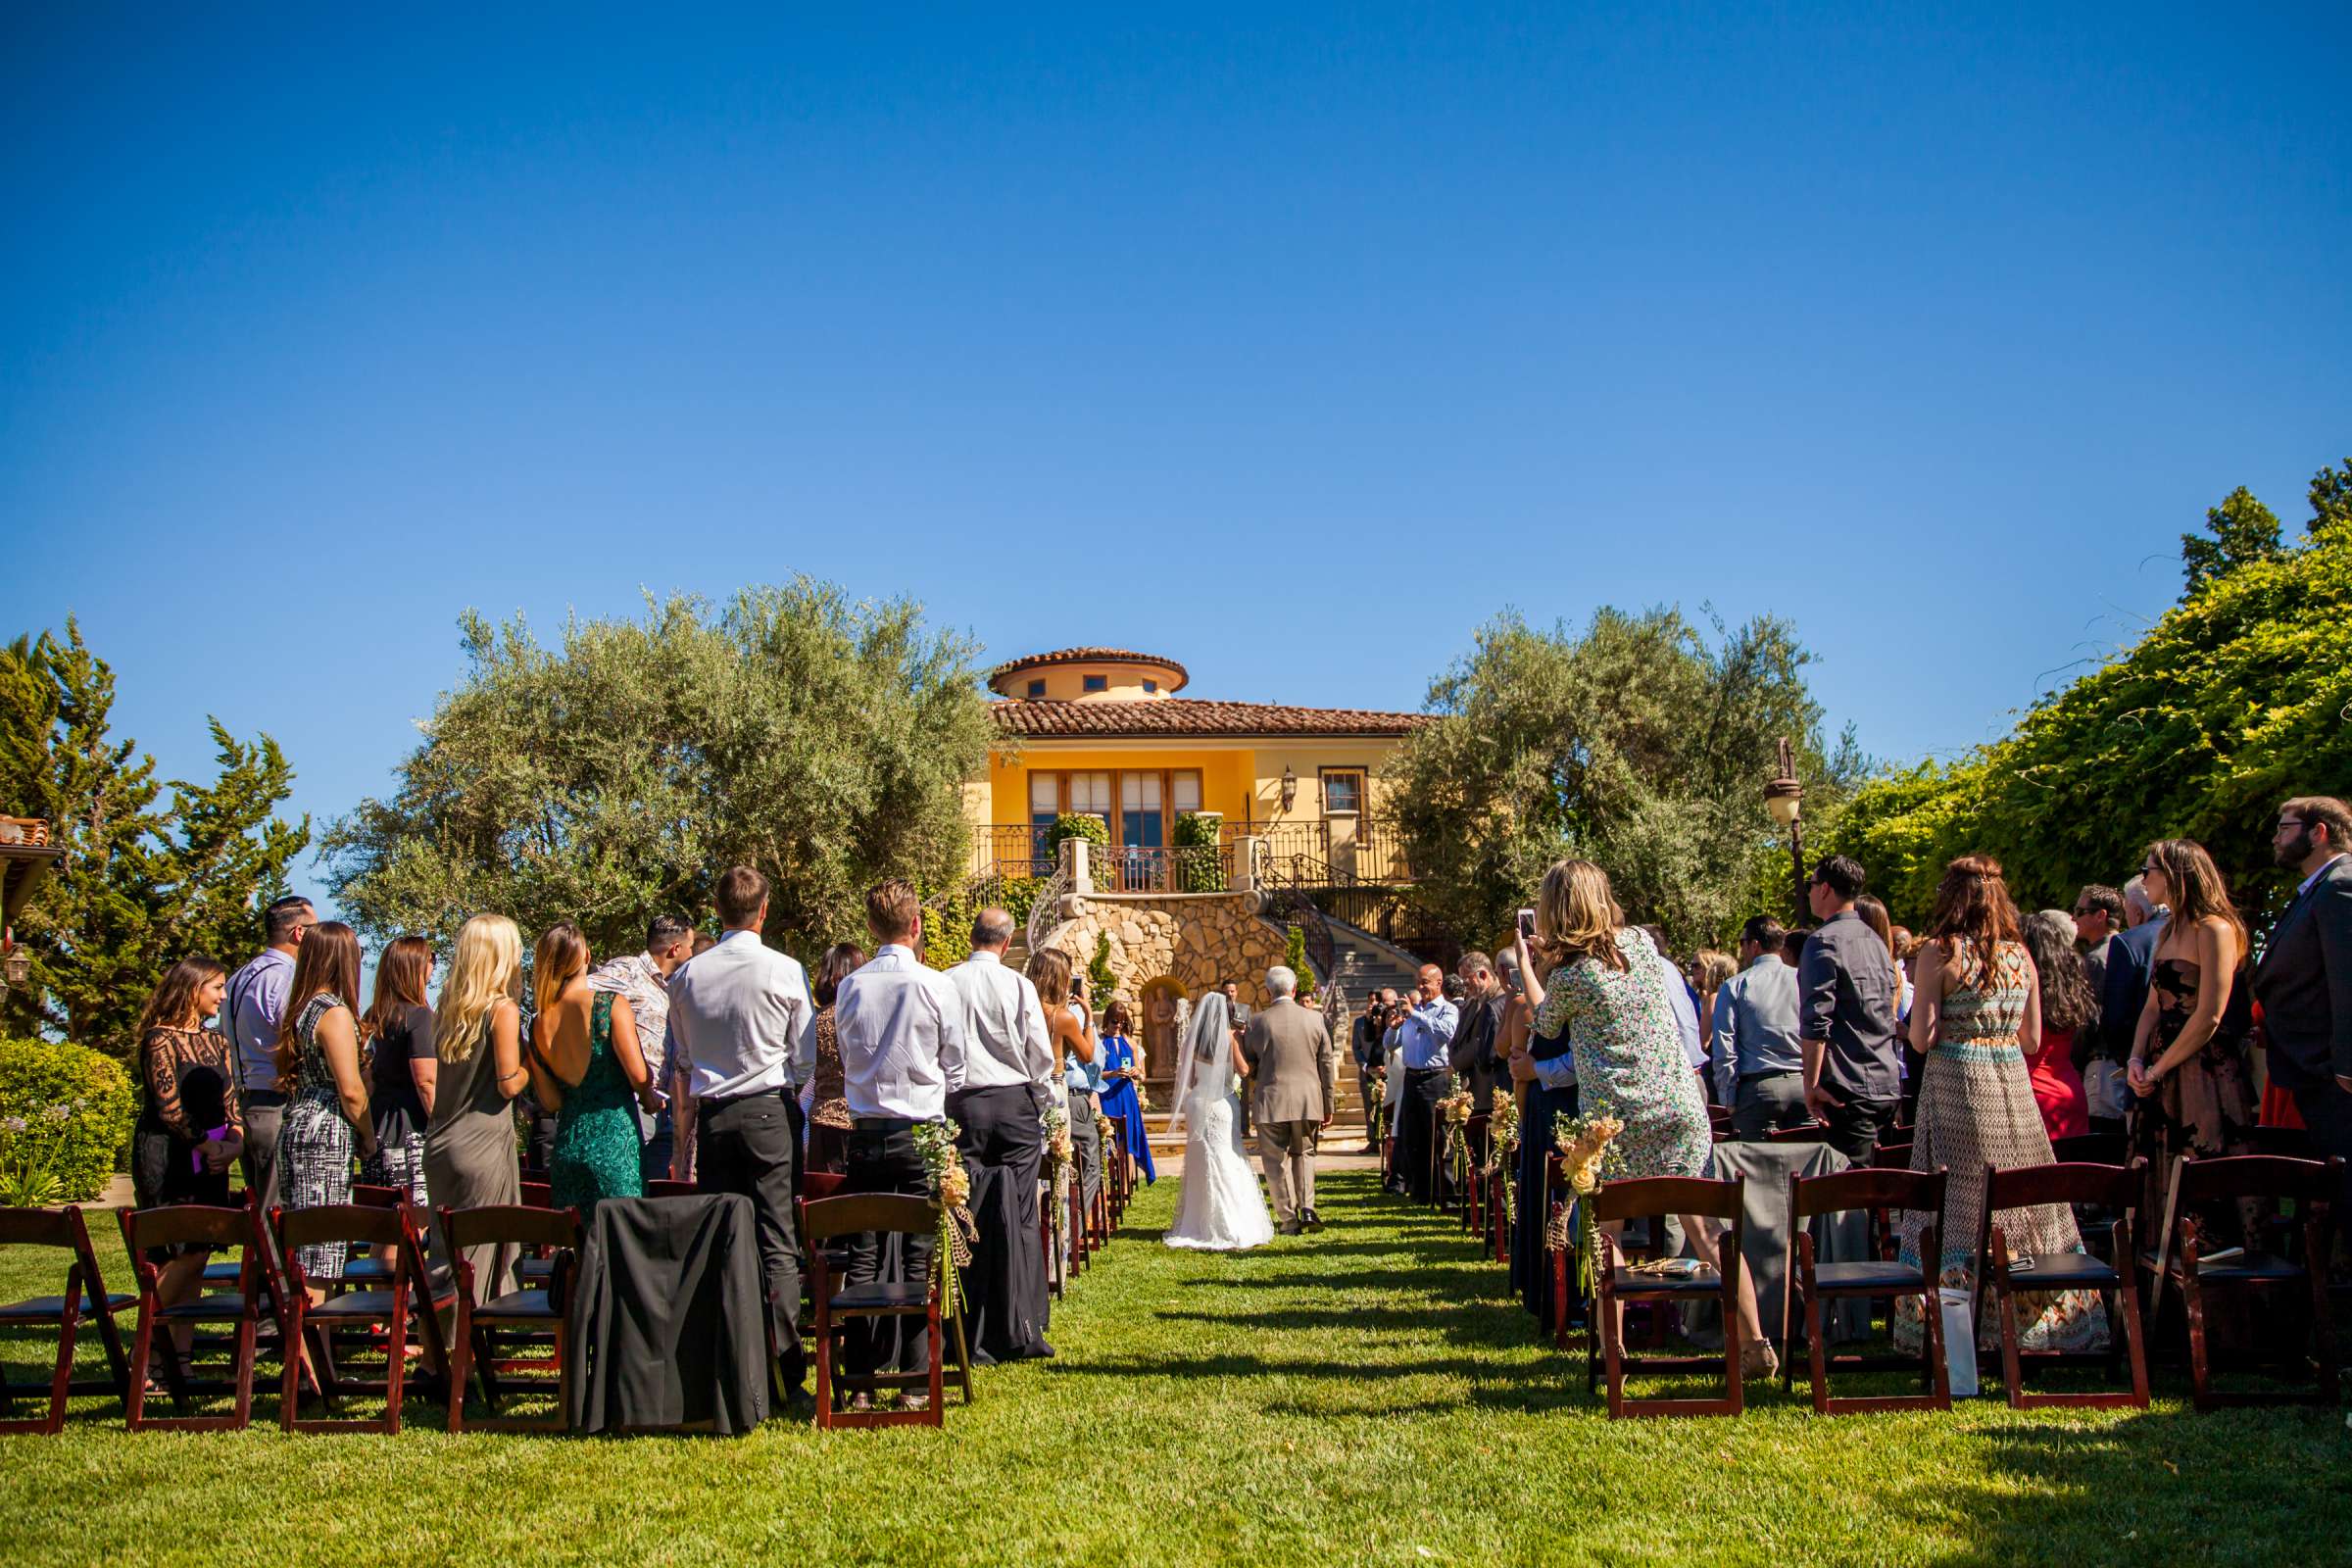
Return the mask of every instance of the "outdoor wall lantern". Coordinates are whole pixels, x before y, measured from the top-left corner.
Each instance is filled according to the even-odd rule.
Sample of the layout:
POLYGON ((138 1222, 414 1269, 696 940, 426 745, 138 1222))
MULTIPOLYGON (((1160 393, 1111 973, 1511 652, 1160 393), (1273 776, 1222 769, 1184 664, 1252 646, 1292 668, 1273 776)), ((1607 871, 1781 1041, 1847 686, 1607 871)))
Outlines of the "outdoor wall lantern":
POLYGON ((1297 797, 1298 781, 1294 768, 1286 763, 1280 782, 1280 802, 1282 810, 1287 814, 1293 808, 1297 797))

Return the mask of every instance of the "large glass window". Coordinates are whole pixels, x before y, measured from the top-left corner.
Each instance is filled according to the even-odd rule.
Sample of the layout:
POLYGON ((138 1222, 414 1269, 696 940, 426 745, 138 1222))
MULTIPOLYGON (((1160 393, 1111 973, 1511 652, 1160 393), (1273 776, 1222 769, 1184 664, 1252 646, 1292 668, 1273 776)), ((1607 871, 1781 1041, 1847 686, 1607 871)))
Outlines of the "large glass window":
POLYGON ((1161 775, 1154 772, 1125 772, 1120 775, 1121 811, 1121 844, 1131 847, 1158 848, 1164 845, 1161 775))
POLYGON ((1201 808, 1201 776, 1199 770, 1177 770, 1172 775, 1173 811, 1180 813, 1197 812, 1201 808))
POLYGON ((1364 775, 1361 769, 1325 769, 1321 774, 1324 796, 1324 811, 1326 815, 1354 814, 1360 811, 1364 775))

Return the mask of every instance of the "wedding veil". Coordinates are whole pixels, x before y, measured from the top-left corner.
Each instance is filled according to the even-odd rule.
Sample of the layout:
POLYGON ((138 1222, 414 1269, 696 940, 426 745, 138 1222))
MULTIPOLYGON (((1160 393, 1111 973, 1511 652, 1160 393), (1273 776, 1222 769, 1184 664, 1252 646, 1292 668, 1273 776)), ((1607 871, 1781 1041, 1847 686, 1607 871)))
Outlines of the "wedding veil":
POLYGON ((1227 1054, 1230 1030, 1228 1003, 1220 992, 1210 991, 1195 1009, 1187 1032, 1172 1101, 1168 1131, 1172 1134, 1181 1128, 1197 1085, 1203 1093, 1212 1085, 1223 1086, 1230 1076, 1230 1063, 1227 1054))

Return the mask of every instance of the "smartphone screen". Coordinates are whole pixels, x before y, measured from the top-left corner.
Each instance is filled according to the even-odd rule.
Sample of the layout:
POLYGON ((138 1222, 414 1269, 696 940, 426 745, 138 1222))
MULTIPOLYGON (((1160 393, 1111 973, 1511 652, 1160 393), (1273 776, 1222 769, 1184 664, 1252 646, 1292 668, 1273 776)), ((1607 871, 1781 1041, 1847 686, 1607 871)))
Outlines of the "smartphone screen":
POLYGON ((1518 930, 1522 938, 1533 941, 1536 931, 1533 908, 1522 908, 1517 911, 1518 930))

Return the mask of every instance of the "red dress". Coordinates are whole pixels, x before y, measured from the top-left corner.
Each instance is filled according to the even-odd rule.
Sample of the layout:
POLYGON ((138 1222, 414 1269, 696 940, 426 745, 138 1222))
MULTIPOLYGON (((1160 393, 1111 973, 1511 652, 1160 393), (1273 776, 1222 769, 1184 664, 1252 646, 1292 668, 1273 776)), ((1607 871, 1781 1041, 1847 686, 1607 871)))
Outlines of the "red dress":
POLYGON ((2076 1031, 2043 1028, 2040 1051, 2028 1059, 2033 1090, 2048 1136, 2053 1140, 2085 1135, 2089 1132, 2086 1092, 2071 1056, 2076 1031))

